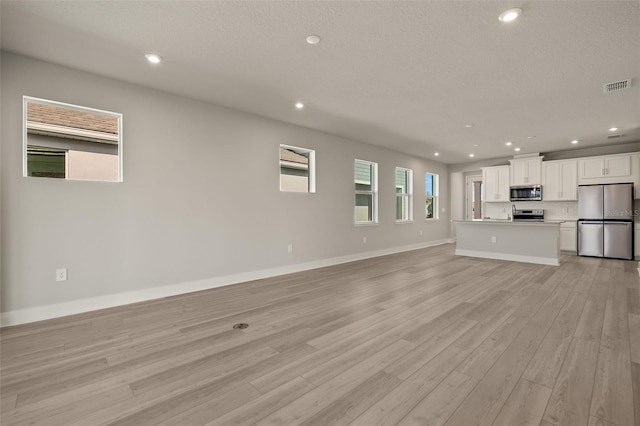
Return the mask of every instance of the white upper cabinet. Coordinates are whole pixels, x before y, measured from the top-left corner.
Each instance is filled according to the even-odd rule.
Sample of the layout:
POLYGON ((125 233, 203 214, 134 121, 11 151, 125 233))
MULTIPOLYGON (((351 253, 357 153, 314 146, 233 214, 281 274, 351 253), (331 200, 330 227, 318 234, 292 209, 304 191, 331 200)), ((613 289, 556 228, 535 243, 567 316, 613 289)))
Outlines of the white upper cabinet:
POLYGON ((510 160, 511 166, 482 167, 483 183, 483 202, 510 202, 510 186, 542 184, 543 201, 577 201, 577 190, 579 185, 614 183, 634 183, 635 198, 640 200, 640 152, 626 154, 619 154, 549 161, 542 161, 542 157, 533 157, 517 158, 510 160))
POLYGON ((509 160, 511 164, 510 169, 510 185, 515 186, 541 184, 541 177, 542 157, 532 157, 528 158, 522 158, 509 160))
POLYGON ((613 155, 611 156, 604 156, 583 158, 578 160, 578 184, 585 184, 632 182, 631 165, 631 155, 613 155))
POLYGON ((483 198, 484 202, 510 202, 509 177, 510 166, 482 167, 483 183, 483 198))
POLYGON ((576 159, 568 160, 547 161, 543 162, 543 184, 542 193, 544 201, 556 201, 577 200, 577 165, 578 163, 576 159))

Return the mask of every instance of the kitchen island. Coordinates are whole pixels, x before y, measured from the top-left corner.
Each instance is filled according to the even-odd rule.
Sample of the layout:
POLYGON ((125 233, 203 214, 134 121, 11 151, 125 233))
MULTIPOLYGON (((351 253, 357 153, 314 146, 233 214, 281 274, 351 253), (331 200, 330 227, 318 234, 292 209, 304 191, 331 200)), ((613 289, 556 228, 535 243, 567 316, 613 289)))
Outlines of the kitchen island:
POLYGON ((560 225, 563 221, 522 222, 496 219, 486 219, 482 220, 455 220, 457 240, 455 254, 465 256, 514 261, 558 266, 560 254, 560 225))

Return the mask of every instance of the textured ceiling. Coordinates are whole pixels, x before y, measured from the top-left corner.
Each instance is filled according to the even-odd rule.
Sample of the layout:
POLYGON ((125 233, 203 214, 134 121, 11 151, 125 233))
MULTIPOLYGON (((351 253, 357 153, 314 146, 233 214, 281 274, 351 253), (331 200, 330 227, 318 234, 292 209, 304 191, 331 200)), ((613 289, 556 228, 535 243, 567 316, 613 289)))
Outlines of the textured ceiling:
POLYGON ((640 1, 564 1, 336 2, 332 1, 282 2, 87 1, 79 2, 1 1, 1 37, 2 49, 178 94, 430 158, 439 151, 438 162, 455 163, 481 159, 515 155, 506 140, 522 148, 520 153, 545 152, 640 140, 640 1), (632 89, 604 95, 602 84, 633 77, 632 89), (496 17, 509 7, 521 7, 524 12, 517 21, 504 25, 496 17), (142 55, 153 51, 165 59, 158 67, 148 64, 142 55), (617 126, 625 136, 610 142, 608 127, 617 126), (322 43, 311 46, 304 41, 308 34, 320 34, 322 43), (307 106, 299 112, 293 105, 299 100, 307 106), (568 143, 579 138, 578 146, 568 143))

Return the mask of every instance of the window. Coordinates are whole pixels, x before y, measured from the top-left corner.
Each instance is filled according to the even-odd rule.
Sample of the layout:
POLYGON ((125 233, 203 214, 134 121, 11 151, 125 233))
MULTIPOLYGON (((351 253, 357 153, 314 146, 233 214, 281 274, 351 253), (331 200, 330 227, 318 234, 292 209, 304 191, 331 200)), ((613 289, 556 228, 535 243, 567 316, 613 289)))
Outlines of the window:
POLYGON ((355 201, 355 224, 373 224, 378 222, 377 193, 377 163, 360 160, 355 160, 354 165, 355 201))
POLYGON ((66 178, 66 168, 67 152, 69 151, 59 149, 33 146, 31 144, 27 149, 28 176, 39 177, 66 178))
POLYGON ((426 173, 425 177, 426 187, 425 191, 426 195, 425 216, 425 220, 435 220, 439 218, 438 212, 439 210, 438 205, 439 183, 439 176, 436 174, 426 173))
POLYGON ((307 149, 284 145, 280 145, 279 163, 280 167, 280 191, 289 192, 302 192, 315 193, 315 151, 307 149))
POLYGON ((63 179, 116 182, 122 181, 122 114, 24 96, 23 101, 24 138, 23 143, 23 176, 42 177, 63 179))
POLYGON ((401 222, 411 221, 413 219, 412 214, 412 170, 397 167, 395 170, 396 204, 396 221, 401 222))

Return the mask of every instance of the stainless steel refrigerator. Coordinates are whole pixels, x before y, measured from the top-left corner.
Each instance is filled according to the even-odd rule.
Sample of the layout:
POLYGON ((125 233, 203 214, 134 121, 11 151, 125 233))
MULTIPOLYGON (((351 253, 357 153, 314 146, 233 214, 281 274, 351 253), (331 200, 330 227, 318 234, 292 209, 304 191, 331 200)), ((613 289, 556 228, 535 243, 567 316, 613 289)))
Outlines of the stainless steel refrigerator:
POLYGON ((623 184, 585 185, 580 185, 578 189, 578 214, 579 218, 577 226, 577 253, 581 256, 590 256, 633 260, 633 212, 633 183, 623 184))

